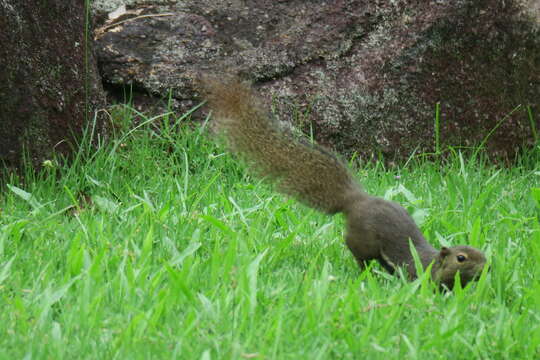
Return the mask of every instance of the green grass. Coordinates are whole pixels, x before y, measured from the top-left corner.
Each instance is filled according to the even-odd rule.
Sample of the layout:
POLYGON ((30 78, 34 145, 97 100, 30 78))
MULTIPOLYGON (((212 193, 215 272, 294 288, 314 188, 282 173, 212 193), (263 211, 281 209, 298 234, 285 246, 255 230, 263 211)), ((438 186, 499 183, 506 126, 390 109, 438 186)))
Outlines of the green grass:
MULTIPOLYGON (((0 310, 0 359, 372 359, 492 359, 540 357, 540 188, 539 150, 513 168, 498 168, 454 154, 447 162, 410 161, 405 167, 387 170, 380 164, 366 165, 356 175, 369 193, 398 200, 414 215, 432 245, 469 244, 486 250, 492 268, 479 282, 450 293, 441 293, 424 278, 411 283, 387 274, 376 264, 361 273, 343 243, 343 217, 322 215, 276 193, 267 184, 249 176, 223 148, 214 144, 201 128, 191 128, 181 119, 157 132, 150 121, 114 137, 96 152, 83 142, 80 154, 69 167, 54 162, 38 175, 27 174, 23 181, 12 176, 0 197, 0 310)), ((115 114, 128 127, 133 116, 126 109, 115 114)), ((153 122, 170 123, 166 116, 153 122)))

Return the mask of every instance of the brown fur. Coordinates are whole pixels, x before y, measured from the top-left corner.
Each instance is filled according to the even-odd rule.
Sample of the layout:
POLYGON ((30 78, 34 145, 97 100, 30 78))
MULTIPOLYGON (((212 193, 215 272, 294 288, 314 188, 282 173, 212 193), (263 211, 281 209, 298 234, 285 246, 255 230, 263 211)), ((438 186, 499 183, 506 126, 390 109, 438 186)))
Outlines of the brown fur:
POLYGON ((436 250, 427 242, 406 210, 398 204, 367 195, 356 182, 346 166, 333 155, 321 147, 297 140, 288 132, 282 130, 268 116, 251 88, 236 78, 221 80, 209 77, 200 80, 200 87, 213 113, 213 118, 217 126, 225 135, 231 150, 249 162, 258 175, 272 178, 278 185, 279 190, 295 197, 307 205, 329 214, 343 212, 347 221, 346 242, 361 268, 368 260, 378 260, 385 269, 392 272, 398 267, 404 267, 412 280, 417 276, 412 255, 409 246, 409 240, 413 244, 424 268, 433 262, 432 273, 433 278, 450 288, 454 285, 454 277, 459 270, 462 285, 477 277, 486 261, 482 252, 471 247, 461 246, 436 250))

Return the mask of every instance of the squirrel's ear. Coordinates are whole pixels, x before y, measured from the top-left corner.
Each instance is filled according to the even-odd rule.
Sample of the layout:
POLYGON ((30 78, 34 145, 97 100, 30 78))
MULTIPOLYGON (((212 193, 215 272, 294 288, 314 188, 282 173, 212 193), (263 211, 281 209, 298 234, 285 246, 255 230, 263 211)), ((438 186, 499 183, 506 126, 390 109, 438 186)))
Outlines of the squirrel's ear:
POLYGON ((440 253, 439 253, 441 258, 445 258, 447 256, 451 253, 450 249, 449 249, 446 247, 442 247, 440 251, 440 253))

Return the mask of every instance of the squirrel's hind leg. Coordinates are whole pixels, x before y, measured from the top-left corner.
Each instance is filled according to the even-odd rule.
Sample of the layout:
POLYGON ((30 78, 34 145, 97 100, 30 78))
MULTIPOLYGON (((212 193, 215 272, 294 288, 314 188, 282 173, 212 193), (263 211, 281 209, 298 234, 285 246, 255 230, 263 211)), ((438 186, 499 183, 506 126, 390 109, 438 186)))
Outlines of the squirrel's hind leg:
POLYGON ((358 234, 353 234, 349 231, 346 235, 346 242, 347 246, 353 255, 362 272, 367 266, 371 260, 378 260, 382 264, 385 269, 391 268, 389 263, 387 268, 384 263, 384 259, 381 258, 380 251, 379 247, 375 245, 375 242, 369 240, 369 235, 364 239, 359 238, 358 234))

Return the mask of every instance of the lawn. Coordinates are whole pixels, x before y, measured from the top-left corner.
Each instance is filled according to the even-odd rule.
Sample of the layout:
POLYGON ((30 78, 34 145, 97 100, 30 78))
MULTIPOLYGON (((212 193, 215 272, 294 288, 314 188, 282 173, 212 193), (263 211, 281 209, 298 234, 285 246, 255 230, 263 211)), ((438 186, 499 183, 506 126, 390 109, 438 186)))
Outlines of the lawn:
POLYGON ((270 184, 255 178, 201 127, 186 126, 186 118, 173 121, 166 116, 132 126, 130 109, 120 107, 116 114, 123 129, 97 150, 83 143, 79 153, 69 166, 52 159, 38 175, 28 171, 24 178, 8 177, 0 194, 0 348, 0 359, 455 359, 527 359, 540 358, 540 148, 524 156, 512 167, 496 167, 476 157, 449 150, 447 160, 413 158, 400 166, 388 168, 381 163, 352 163, 354 174, 369 193, 397 201, 410 211, 433 246, 468 244, 485 250, 491 266, 478 282, 451 292, 440 292, 425 276, 413 282, 386 273, 376 264, 361 273, 343 242, 344 224, 342 216, 325 216, 275 192, 270 184), (159 122, 170 125, 152 126, 159 122))

